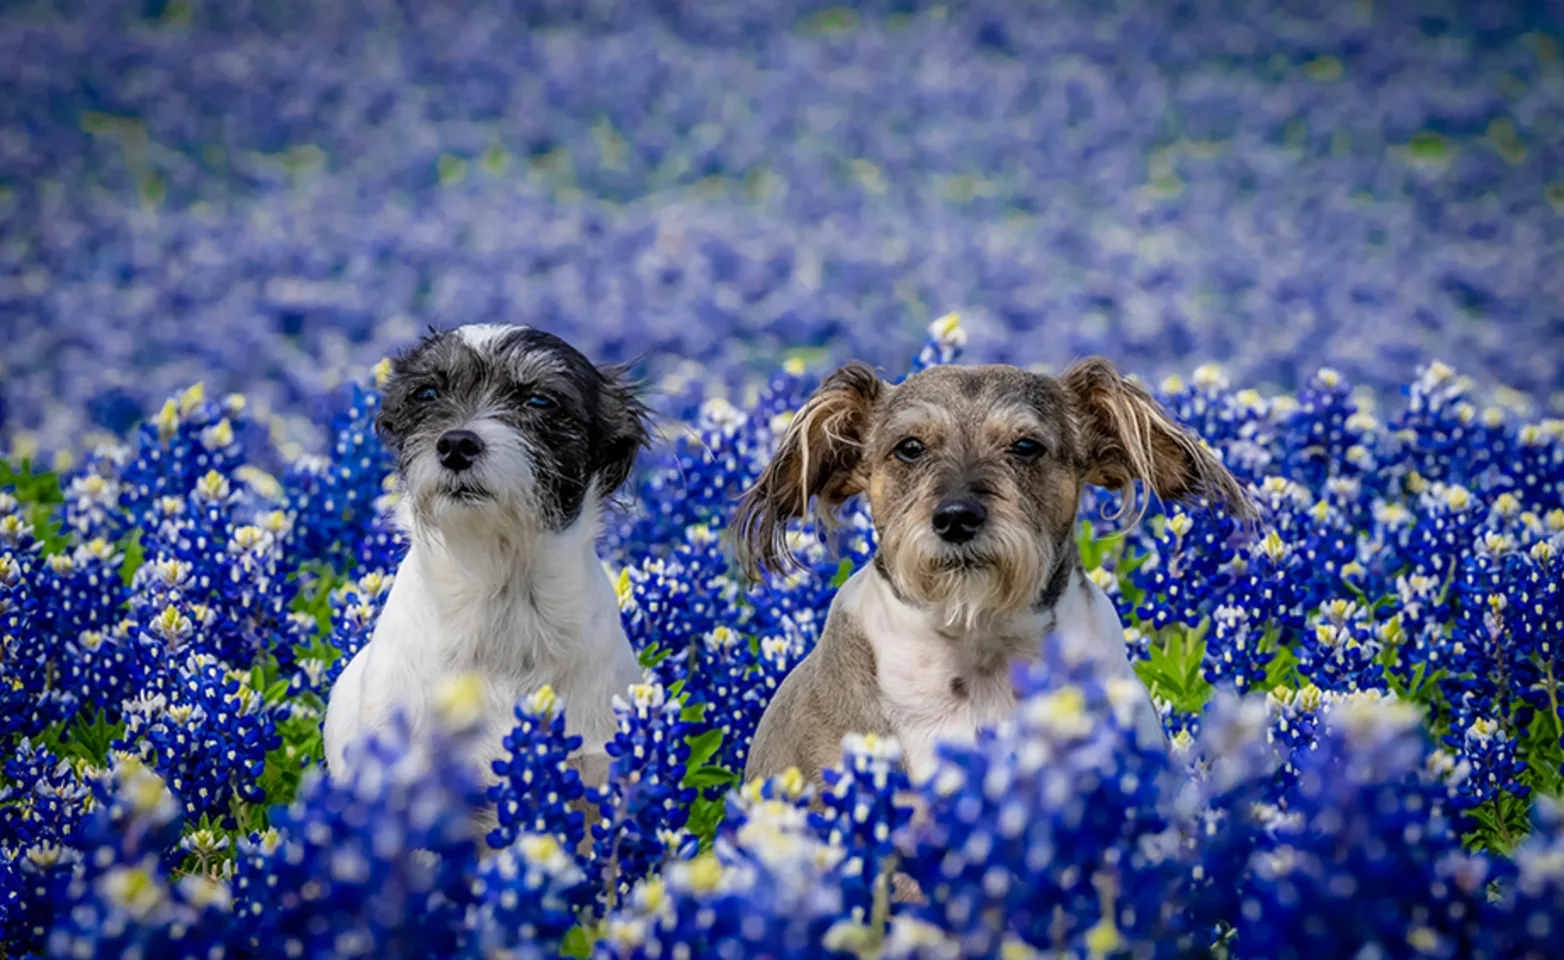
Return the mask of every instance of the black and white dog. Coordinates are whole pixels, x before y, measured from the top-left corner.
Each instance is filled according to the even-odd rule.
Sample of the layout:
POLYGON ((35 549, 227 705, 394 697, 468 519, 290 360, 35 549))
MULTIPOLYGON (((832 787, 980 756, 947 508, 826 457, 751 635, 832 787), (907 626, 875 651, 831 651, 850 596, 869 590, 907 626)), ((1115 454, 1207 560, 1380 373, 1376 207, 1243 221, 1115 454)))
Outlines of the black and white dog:
POLYGON ((441 683, 462 677, 476 733, 469 760, 482 783, 489 783, 517 702, 548 684, 564 704, 569 732, 584 739, 578 764, 587 783, 600 783, 606 772, 605 744, 616 729, 612 701, 643 675, 621 626, 615 590, 595 550, 603 502, 623 484, 648 436, 647 413, 619 369, 600 369, 559 337, 525 327, 484 324, 431 333, 395 359, 376 427, 397 456, 402 497, 397 510, 411 541, 370 642, 353 658, 331 691, 324 730, 327 766, 334 774, 352 768, 354 742, 386 724, 396 708, 411 725, 414 737, 434 721, 441 683))

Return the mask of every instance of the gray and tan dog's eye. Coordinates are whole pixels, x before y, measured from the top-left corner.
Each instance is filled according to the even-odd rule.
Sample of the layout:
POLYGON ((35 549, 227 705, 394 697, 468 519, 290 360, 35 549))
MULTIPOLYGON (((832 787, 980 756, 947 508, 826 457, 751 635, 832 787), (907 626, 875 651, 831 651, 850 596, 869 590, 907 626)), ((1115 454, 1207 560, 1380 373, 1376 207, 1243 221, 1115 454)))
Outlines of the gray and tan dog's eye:
POLYGON ((1046 450, 1042 443, 1030 438, 1022 438, 1011 444, 1009 451, 1013 457, 1024 463, 1032 463, 1037 461, 1045 454, 1046 450))
POLYGON ((922 457, 926 451, 924 444, 916 438, 910 437, 899 442, 893 450, 894 455, 904 463, 913 463, 922 457))

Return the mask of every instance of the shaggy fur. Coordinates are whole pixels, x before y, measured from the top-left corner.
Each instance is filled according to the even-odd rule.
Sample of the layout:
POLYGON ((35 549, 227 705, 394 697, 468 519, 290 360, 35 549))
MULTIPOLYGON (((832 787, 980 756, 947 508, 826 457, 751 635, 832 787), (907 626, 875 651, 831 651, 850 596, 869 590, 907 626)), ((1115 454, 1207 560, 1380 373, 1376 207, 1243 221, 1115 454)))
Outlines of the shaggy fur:
POLYGON ((795 563, 784 538, 786 522, 811 512, 828 526, 846 498, 865 493, 881 544, 873 563, 850 578, 836 598, 817 646, 782 684, 760 722, 745 779, 771 777, 793 766, 815 781, 838 759, 842 736, 849 732, 896 736, 914 779, 931 772, 937 740, 972 741, 978 729, 1006 719, 1015 705, 1010 666, 1038 658, 1042 639, 1052 632, 1072 656, 1092 658, 1119 689, 1139 692, 1138 729, 1159 740, 1162 730, 1143 686, 1130 668, 1123 631, 1111 601, 1082 571, 1074 536, 1075 515, 1085 483, 1129 490, 1137 479, 1163 500, 1209 497, 1248 522, 1255 509, 1231 474, 1140 388, 1126 380, 1105 360, 1091 358, 1055 379, 1008 366, 935 366, 893 387, 861 364, 849 364, 828 377, 791 422, 772 461, 741 502, 732 530, 740 563, 753 578, 795 563), (940 511, 976 509, 977 527, 959 535, 941 531, 940 511))
POLYGON ((500 757, 517 701, 549 683, 565 706, 568 732, 585 738, 577 763, 588 783, 600 783, 606 774, 605 744, 615 731, 611 700, 641 678, 641 670, 621 627, 615 591, 595 551, 603 502, 622 485, 647 438, 646 413, 618 370, 601 370, 559 338, 523 327, 476 325, 429 335, 395 360, 377 427, 397 456, 403 496, 398 514, 412 541, 370 642, 353 658, 331 691, 324 731, 327 767, 335 775, 351 767, 355 741, 386 724, 394 707, 403 711, 416 734, 433 721, 436 690, 444 679, 475 674, 482 682, 478 725, 468 760, 482 783, 493 782, 491 761, 500 757))

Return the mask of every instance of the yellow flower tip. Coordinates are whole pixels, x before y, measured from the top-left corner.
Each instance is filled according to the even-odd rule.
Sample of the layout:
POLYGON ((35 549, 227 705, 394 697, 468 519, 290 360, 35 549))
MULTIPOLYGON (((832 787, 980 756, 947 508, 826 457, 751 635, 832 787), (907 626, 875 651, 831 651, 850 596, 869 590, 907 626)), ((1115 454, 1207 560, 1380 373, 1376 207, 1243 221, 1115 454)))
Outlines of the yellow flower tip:
POLYGON ((696 892, 711 892, 716 890, 721 883, 723 872, 721 865, 713 855, 707 854, 689 862, 686 874, 689 889, 696 892))
POLYGON ((1310 682, 1297 691, 1293 701, 1304 711, 1316 711, 1323 700, 1323 690, 1310 682))
POLYGON ((1427 369, 1427 375, 1431 383, 1440 384, 1450 380, 1454 374, 1453 368, 1440 361, 1434 360, 1427 369))
POLYGON ((541 716, 551 717, 558 703, 557 695, 551 685, 545 684, 528 697, 526 707, 528 711, 541 716))
POLYGON ((1317 378, 1324 386, 1332 388, 1338 386, 1342 381, 1342 376, 1339 371, 1328 367, 1322 367, 1317 374, 1317 378))
POLYGON ((1090 956, 1094 958, 1105 958, 1118 953, 1124 949, 1125 941, 1110 917, 1105 916, 1088 931, 1085 940, 1090 956))
POLYGON ((188 387, 179 397, 179 413, 186 416, 195 411, 205 400, 205 391, 204 382, 198 382, 188 387))
POLYGON ((1168 519, 1168 528, 1177 536, 1181 537, 1188 533, 1193 525, 1193 521, 1191 517, 1184 513, 1178 513, 1168 519))
POLYGON ((801 796, 807 785, 801 770, 796 767, 788 767, 778 778, 777 783, 786 796, 794 798, 801 796))
POLYGON ((964 339, 964 333, 959 312, 953 311, 943 315, 932 322, 929 328, 929 333, 939 340, 964 339))
POLYGON ((1471 504, 1472 495, 1465 487, 1453 486, 1447 489, 1444 494, 1444 500, 1450 508, 1459 511, 1464 510, 1471 504))
POLYGON ((1083 734, 1090 729, 1090 723, 1085 714, 1086 701, 1083 691, 1075 685, 1065 685, 1034 700, 1028 708, 1028 718, 1050 732, 1067 736, 1083 734))
POLYGON ((1195 385, 1203 389, 1222 389, 1228 385, 1227 375, 1221 364, 1210 362, 1200 365, 1192 375, 1195 385))
POLYGON ((133 917, 138 919, 148 916, 165 901, 165 892, 157 879, 148 870, 138 867, 116 867, 107 872, 100 882, 99 887, 105 898, 133 917))
POLYGON ((246 551, 251 549, 264 541, 266 537, 265 533, 260 527, 253 525, 245 525, 236 529, 231 538, 232 545, 240 551, 246 551))
POLYGON ((230 491, 227 479, 221 474, 215 470, 210 470, 197 482, 197 492, 206 499, 213 500, 221 500, 226 499, 230 491))
POLYGON ((1287 544, 1275 529, 1268 531, 1261 544, 1261 548, 1268 557, 1274 562, 1278 562, 1284 558, 1288 550, 1287 544))
POLYGON ((784 361, 783 368, 784 372, 792 376, 799 376, 805 373, 806 367, 804 360, 799 357, 791 357, 784 361))
POLYGON ((621 610, 628 608, 633 601, 633 585, 629 568, 625 567, 620 571, 615 581, 615 591, 619 606, 621 610))
POLYGON ((70 470, 75 462, 75 455, 70 451, 66 450, 56 451, 52 459, 52 469, 56 472, 65 472, 70 470))
POLYGON ((1113 574, 1105 568, 1101 567, 1097 567, 1088 573, 1088 577, 1096 586, 1107 592, 1111 587, 1115 585, 1115 578, 1113 574))
POLYGON ((374 386, 378 389, 383 389, 389 381, 393 366, 390 357, 382 359, 372 367, 372 375, 374 386))
POLYGON ((435 692, 435 704, 441 718, 451 729, 464 730, 474 726, 481 718, 485 687, 481 676, 473 671, 443 678, 437 685, 435 692))
POLYGON ((167 439, 177 427, 179 420, 179 413, 177 403, 172 399, 168 399, 164 404, 157 415, 152 419, 162 439, 167 439))
POLYGON ((664 880, 660 878, 655 878, 645 883, 641 888, 639 898, 641 906, 649 913, 654 913, 660 908, 666 898, 666 889, 664 880))

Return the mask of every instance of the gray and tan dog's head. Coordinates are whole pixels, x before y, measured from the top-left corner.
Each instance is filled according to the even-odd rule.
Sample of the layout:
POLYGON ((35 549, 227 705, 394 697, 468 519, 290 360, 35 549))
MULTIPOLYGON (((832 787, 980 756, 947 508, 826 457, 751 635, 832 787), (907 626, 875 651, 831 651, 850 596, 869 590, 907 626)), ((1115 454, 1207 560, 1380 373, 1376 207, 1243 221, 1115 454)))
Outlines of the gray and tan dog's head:
POLYGON ((1050 602, 1049 592, 1062 586, 1064 564, 1073 554, 1074 521, 1084 483, 1131 492, 1139 479, 1164 501, 1208 497, 1247 521, 1254 509, 1234 478, 1197 439, 1184 431, 1142 388, 1123 378, 1107 360, 1093 357, 1054 379, 1010 366, 939 366, 891 386, 862 364, 848 364, 830 375, 790 423, 774 458, 740 504, 732 530, 741 564, 752 578, 764 567, 778 572, 794 560, 785 540, 785 524, 811 510, 827 525, 847 498, 866 492, 880 544, 876 562, 899 594, 954 627, 967 629, 1050 602))
POLYGON ((429 529, 460 522, 556 532, 573 524, 590 496, 608 497, 624 483, 648 438, 647 413, 618 368, 599 368, 559 337, 526 327, 483 324, 430 333, 395 359, 376 427, 396 456, 415 522, 429 529))

